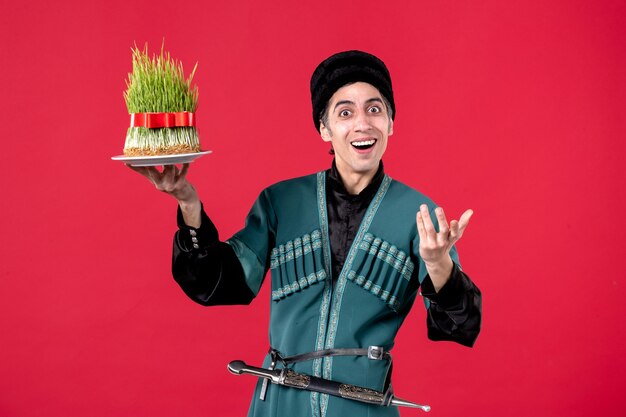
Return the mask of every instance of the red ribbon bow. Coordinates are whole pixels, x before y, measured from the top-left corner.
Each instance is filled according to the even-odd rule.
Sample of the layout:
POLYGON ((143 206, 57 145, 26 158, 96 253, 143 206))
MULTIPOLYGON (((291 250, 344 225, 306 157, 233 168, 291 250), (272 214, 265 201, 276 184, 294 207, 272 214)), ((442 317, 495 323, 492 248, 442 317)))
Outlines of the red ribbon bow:
POLYGON ((184 112, 164 113, 130 113, 130 127, 162 128, 194 126, 196 126, 194 113, 185 111, 184 112))

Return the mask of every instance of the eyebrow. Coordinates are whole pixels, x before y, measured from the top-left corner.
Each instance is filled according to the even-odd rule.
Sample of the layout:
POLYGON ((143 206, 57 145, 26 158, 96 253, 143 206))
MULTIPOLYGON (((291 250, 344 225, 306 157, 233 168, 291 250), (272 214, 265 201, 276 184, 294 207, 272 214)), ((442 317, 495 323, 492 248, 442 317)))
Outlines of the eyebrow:
MULTIPOLYGON (((334 105, 333 112, 338 107, 341 105, 347 104, 354 105, 355 103, 349 100, 341 100, 334 105)), ((377 103, 383 104, 382 100, 379 98, 375 97, 369 99, 364 103, 368 104, 374 102, 379 102, 377 103)))

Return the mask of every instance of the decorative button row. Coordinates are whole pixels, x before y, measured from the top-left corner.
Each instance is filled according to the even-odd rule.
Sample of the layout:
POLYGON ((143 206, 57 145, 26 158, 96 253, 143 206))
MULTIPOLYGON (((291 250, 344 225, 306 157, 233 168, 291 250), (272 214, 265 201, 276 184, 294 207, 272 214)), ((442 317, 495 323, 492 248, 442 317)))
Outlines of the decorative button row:
POLYGON ((196 236, 197 236, 197 232, 195 230, 191 229, 190 228, 189 232, 192 237, 193 247, 195 249, 199 249, 198 240, 196 236))

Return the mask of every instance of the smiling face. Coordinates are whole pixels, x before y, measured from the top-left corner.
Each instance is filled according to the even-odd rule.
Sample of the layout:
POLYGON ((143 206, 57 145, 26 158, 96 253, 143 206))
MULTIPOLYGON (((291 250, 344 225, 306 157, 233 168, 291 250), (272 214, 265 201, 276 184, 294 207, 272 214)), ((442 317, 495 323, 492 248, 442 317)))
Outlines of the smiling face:
POLYGON ((393 123, 382 96, 376 87, 364 82, 358 82, 341 87, 336 91, 329 101, 327 109, 327 116, 320 126, 320 133, 324 141, 331 142, 334 150, 337 168, 343 179, 359 177, 372 177, 376 172, 387 145, 388 138, 393 132, 393 123))

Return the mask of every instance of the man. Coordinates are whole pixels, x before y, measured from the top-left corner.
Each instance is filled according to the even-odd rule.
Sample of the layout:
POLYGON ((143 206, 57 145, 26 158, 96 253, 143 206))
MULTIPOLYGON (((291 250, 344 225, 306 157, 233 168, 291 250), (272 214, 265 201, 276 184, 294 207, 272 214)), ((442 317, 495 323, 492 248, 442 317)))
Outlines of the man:
MULTIPOLYGON (((323 140, 331 143, 335 158, 329 170, 275 184, 262 192, 249 213, 245 227, 226 242, 219 242, 216 228, 204 212, 194 188, 185 178, 188 168, 165 167, 162 173, 153 168, 132 168, 149 178, 161 190, 175 197, 179 204, 179 228, 174 241, 173 275, 184 291, 195 301, 205 305, 249 303, 258 292, 267 271, 271 270, 270 354, 265 357, 264 367, 289 367, 300 373, 391 393, 391 350, 397 332, 413 304, 420 286, 428 312, 428 336, 433 340, 451 340, 471 347, 479 333, 481 317, 481 296, 479 290, 461 270, 454 244, 462 235, 472 214, 470 210, 448 224, 443 210, 422 194, 392 179, 384 173, 382 160, 396 115, 391 79, 385 64, 373 55, 358 51, 347 51, 329 57, 316 68, 311 81, 313 120, 323 140)), ((249 416, 283 416, 290 415, 324 417, 353 415, 398 416, 397 408, 372 405, 316 393, 273 385, 268 387, 259 380, 249 416)))

